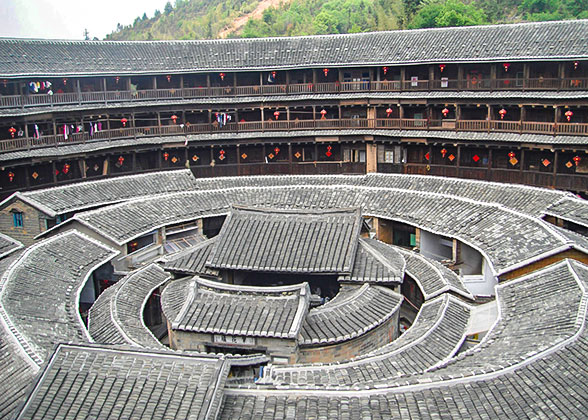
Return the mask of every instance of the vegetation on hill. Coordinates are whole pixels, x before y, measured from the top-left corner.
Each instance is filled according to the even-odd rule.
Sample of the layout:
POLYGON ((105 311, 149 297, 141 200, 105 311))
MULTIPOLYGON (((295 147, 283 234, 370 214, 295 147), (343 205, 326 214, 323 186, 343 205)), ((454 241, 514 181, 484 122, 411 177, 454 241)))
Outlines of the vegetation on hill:
POLYGON ((118 25, 117 30, 106 37, 112 40, 191 39, 210 39, 226 34, 231 37, 250 37, 283 36, 360 32, 410 28, 440 27, 567 19, 588 18, 588 0, 320 0, 176 0, 174 6, 168 1, 163 12, 157 11, 151 19, 146 13, 127 26, 118 25), (246 22, 243 26, 234 22, 246 22))

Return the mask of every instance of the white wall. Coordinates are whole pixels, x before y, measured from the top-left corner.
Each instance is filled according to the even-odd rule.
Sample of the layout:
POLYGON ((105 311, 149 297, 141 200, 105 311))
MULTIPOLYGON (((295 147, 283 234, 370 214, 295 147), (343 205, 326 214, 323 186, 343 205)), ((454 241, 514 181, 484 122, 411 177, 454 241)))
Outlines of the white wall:
POLYGON ((452 244, 451 240, 421 229, 420 240, 420 253, 424 256, 438 261, 443 260, 451 260, 453 256, 452 244))

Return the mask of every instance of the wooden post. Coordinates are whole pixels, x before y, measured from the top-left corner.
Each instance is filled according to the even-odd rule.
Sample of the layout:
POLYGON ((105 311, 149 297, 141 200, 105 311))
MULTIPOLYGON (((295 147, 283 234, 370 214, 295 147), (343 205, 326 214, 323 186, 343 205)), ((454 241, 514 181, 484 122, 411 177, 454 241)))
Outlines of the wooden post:
POLYGON ((377 172, 377 144, 371 143, 366 143, 366 173, 372 173, 377 172))

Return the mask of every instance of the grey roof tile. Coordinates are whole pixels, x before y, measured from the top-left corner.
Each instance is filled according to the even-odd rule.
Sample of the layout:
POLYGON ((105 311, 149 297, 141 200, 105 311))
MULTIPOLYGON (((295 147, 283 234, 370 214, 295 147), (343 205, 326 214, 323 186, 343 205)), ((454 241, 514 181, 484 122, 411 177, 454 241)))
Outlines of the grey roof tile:
POLYGON ((0 39, 0 77, 39 75, 59 76, 101 74, 105 75, 148 74, 175 72, 192 72, 311 67, 386 65, 410 63, 470 62, 584 58, 588 56, 585 35, 588 31, 588 22, 584 20, 519 24, 365 33, 360 34, 228 40, 128 42, 114 41, 69 41, 0 39))
POLYGON ((217 277, 219 271, 206 266, 206 262, 209 258, 215 243, 218 237, 213 237, 179 252, 172 254, 161 259, 163 265, 165 270, 174 273, 192 275, 205 275, 211 277, 217 277))
POLYGON ((350 275, 339 276, 339 282, 379 283, 402 283, 406 264, 403 257, 394 247, 374 239, 364 238, 360 238, 353 265, 353 269, 350 275))
POLYGON ((22 248, 23 244, 16 240, 0 232, 0 259, 5 257, 22 248))

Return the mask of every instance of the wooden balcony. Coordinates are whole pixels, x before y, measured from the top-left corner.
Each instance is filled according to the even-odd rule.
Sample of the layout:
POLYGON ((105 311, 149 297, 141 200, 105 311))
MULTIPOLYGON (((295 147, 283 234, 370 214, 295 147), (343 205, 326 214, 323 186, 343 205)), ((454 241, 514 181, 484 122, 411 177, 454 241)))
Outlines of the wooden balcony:
POLYGON ((66 140, 62 134, 42 136, 38 139, 25 137, 4 140, 0 140, 0 152, 4 152, 68 144, 82 143, 99 140, 109 140, 176 135, 224 133, 298 131, 310 130, 314 131, 359 129, 380 130, 385 134, 390 130, 456 131, 529 133, 534 134, 559 135, 588 135, 588 124, 576 123, 556 123, 507 121, 453 121, 449 124, 443 120, 409 119, 334 119, 314 120, 235 122, 229 123, 222 127, 215 124, 202 124, 137 127, 130 127, 99 131, 90 136, 87 132, 70 134, 66 140))
POLYGON ((464 91, 525 90, 548 91, 573 90, 579 91, 588 90, 588 78, 568 79, 519 79, 512 79, 483 79, 479 81, 465 80, 456 80, 372 81, 315 83, 268 85, 211 87, 197 87, 170 89, 100 91, 92 92, 65 93, 20 95, 0 97, 0 108, 52 107, 58 105, 125 103, 177 99, 177 100, 188 99, 207 98, 294 95, 319 93, 328 94, 363 92, 439 91, 464 91))

